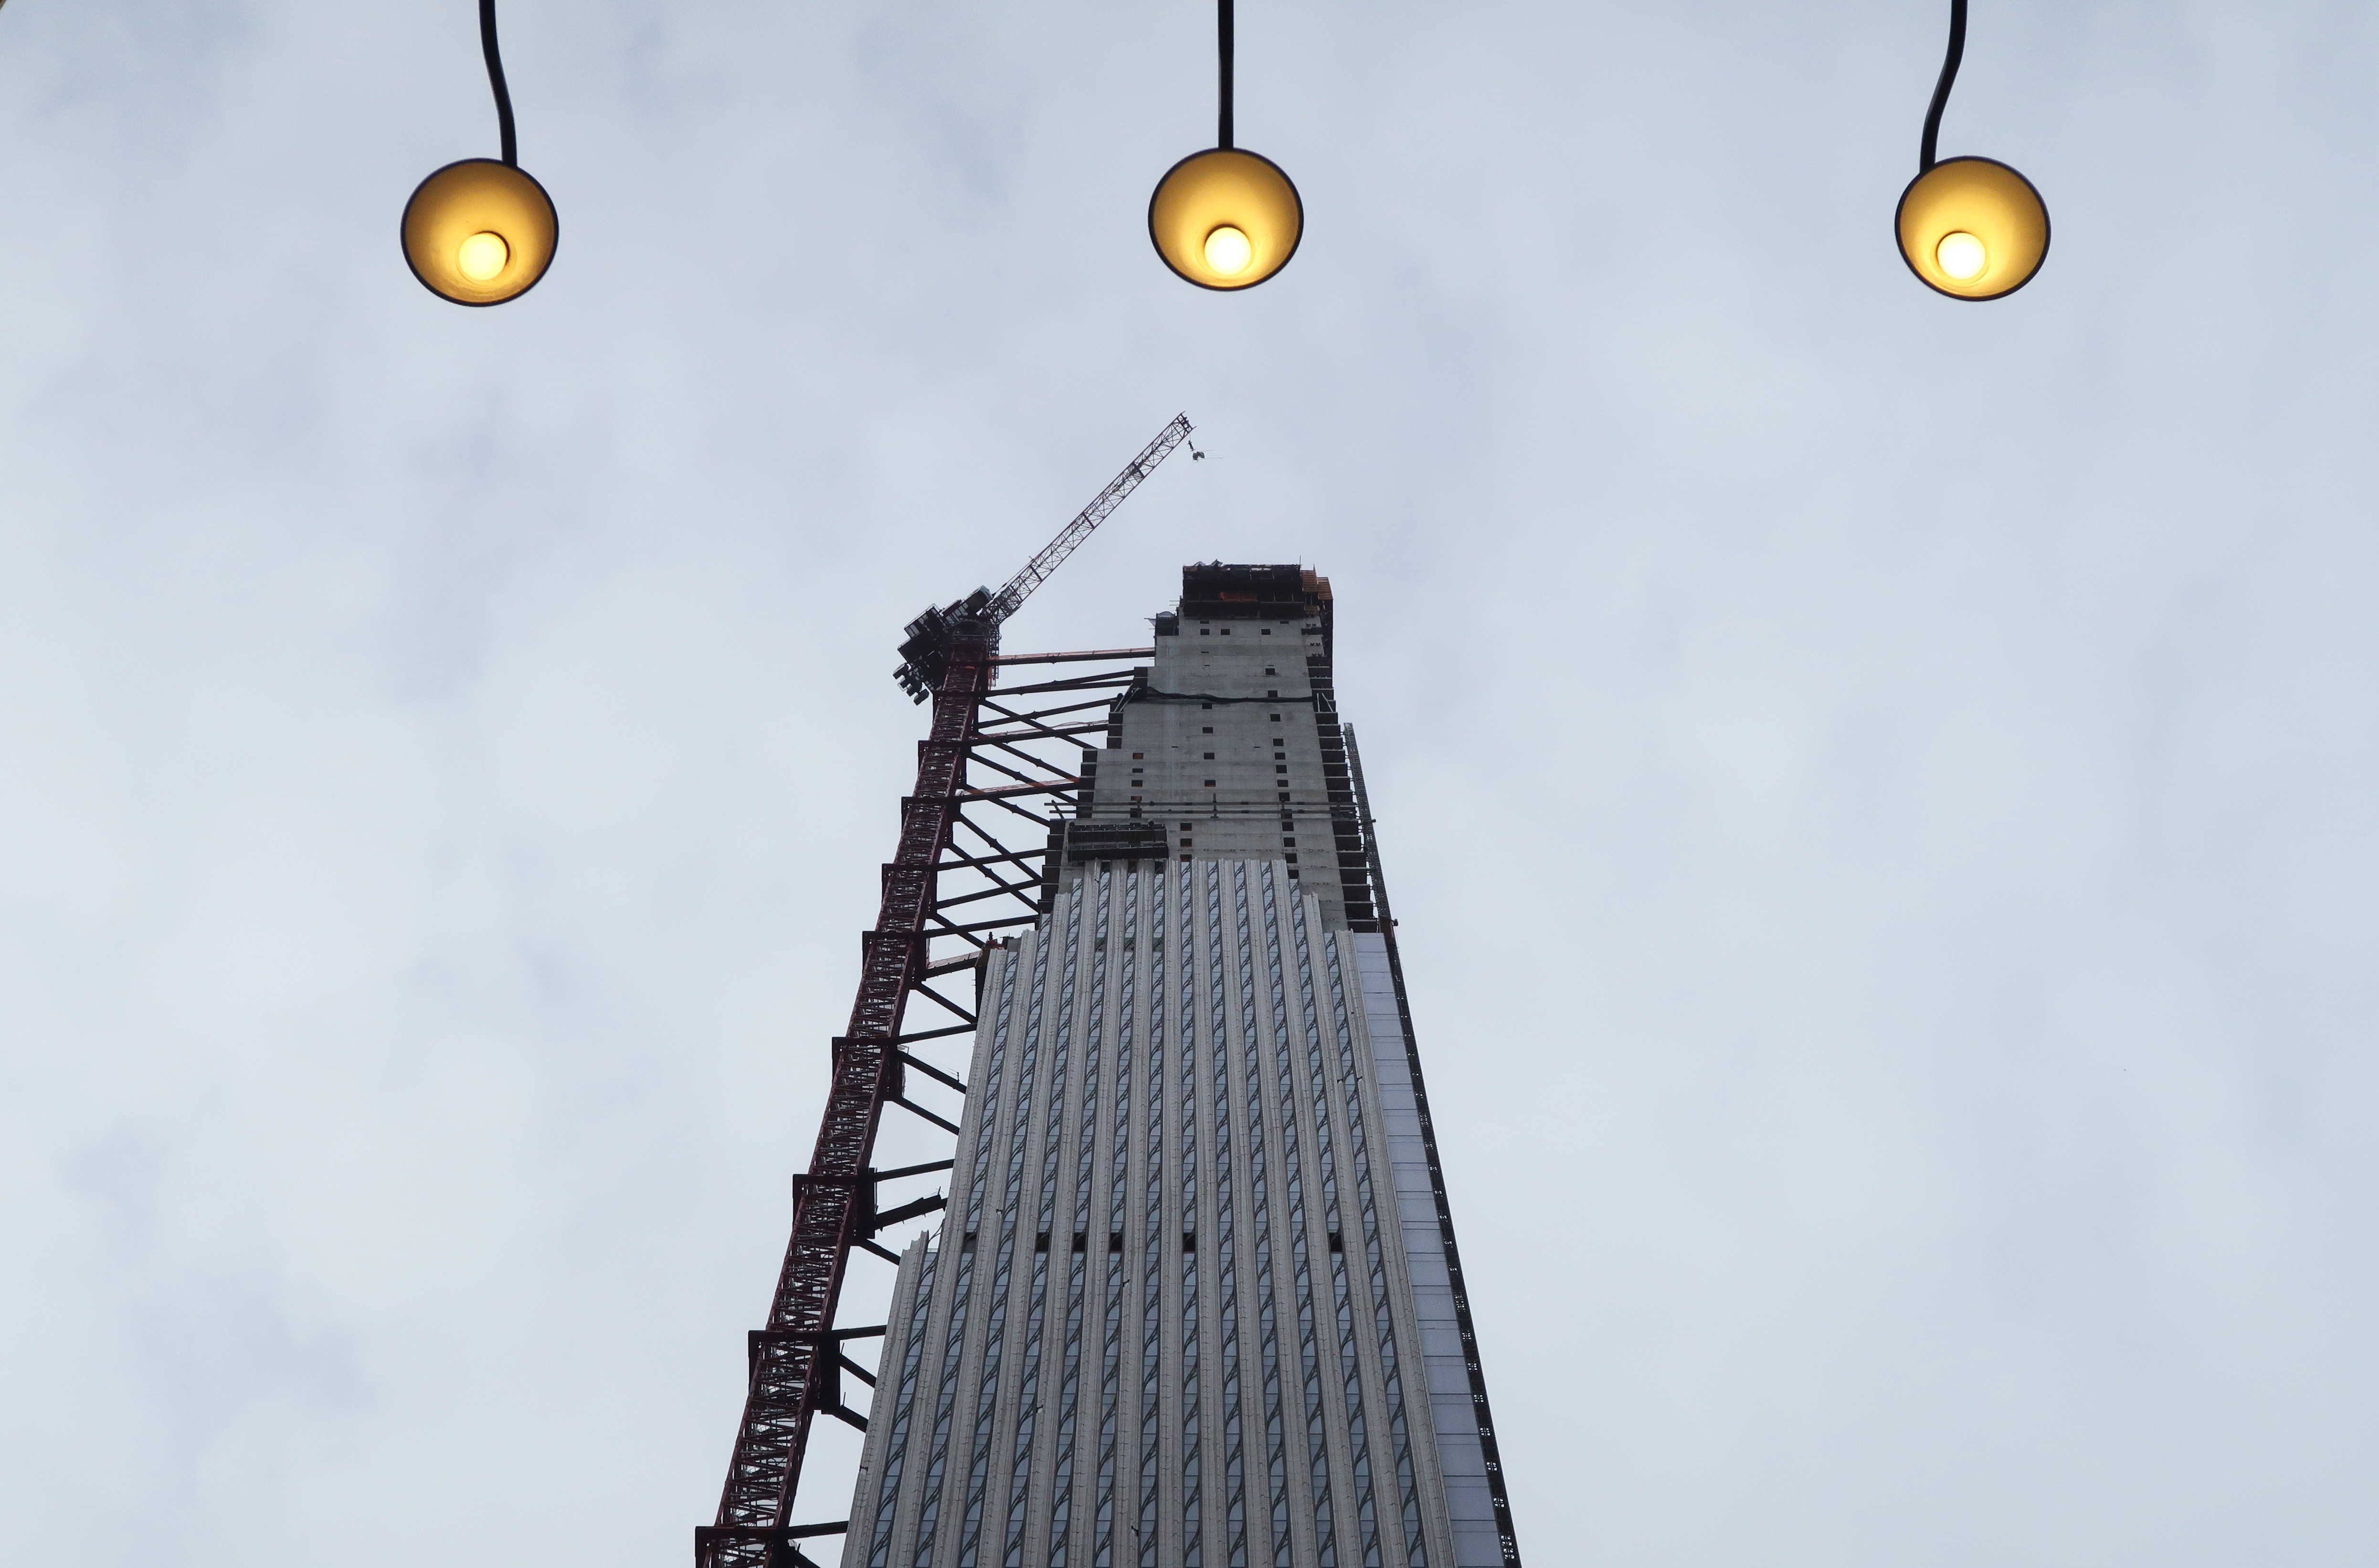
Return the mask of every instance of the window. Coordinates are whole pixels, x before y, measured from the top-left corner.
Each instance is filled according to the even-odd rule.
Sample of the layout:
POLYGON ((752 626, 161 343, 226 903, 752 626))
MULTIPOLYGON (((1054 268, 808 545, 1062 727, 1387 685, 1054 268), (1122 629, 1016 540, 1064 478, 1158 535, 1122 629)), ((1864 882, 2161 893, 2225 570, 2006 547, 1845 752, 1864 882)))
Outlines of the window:
POLYGON ((1211 633, 1208 630, 1201 628, 1200 635, 1211 635, 1211 633))
POLYGON ((1276 669, 1268 666, 1263 672, 1267 675, 1276 675, 1276 669))
POLYGON ((1226 627, 1220 630, 1220 635, 1227 635, 1231 634, 1231 629, 1226 627))
POLYGON ((1193 830, 1193 824, 1190 822, 1183 822, 1179 824, 1179 830, 1186 833, 1193 830))
POLYGON ((1132 753, 1133 760, 1137 761, 1144 759, 1144 753, 1132 753))
POLYGON ((1190 863, 1192 858, 1190 854, 1184 853, 1179 856, 1180 862, 1184 863, 1190 863))
POLYGON ((1184 849, 1189 849, 1192 847, 1192 839, 1184 838, 1179 840, 1178 847, 1184 849))
POLYGON ((1214 733, 1214 727, 1210 726, 1201 728, 1202 733, 1210 734, 1214 733))
POLYGON ((1294 836, 1284 838, 1283 841, 1286 848, 1295 849, 1298 841, 1294 836))
MULTIPOLYGON (((1214 706, 1211 702, 1202 703, 1202 709, 1211 710, 1214 706)), ((1272 694, 1277 695, 1276 693, 1272 694)))
MULTIPOLYGON (((1268 690, 1267 696, 1271 698, 1277 698, 1279 694, 1278 690, 1268 690)), ((1274 671, 1267 669, 1266 674, 1274 673, 1274 671)))
POLYGON ((1275 713, 1269 716, 1270 721, 1278 723, 1283 721, 1283 715, 1275 713))
POLYGON ((1214 760, 1217 754, 1210 753, 1205 753, 1203 755, 1203 760, 1214 760))
POLYGON ((1203 787, 1210 789, 1216 788, 1216 780, 1209 778, 1203 781, 1203 787))
POLYGON ((1271 628, 1264 628, 1261 630, 1261 634, 1266 635, 1273 634, 1271 628))
POLYGON ((1287 863, 1291 865, 1297 865, 1298 857, 1295 851, 1286 851, 1285 857, 1287 863))

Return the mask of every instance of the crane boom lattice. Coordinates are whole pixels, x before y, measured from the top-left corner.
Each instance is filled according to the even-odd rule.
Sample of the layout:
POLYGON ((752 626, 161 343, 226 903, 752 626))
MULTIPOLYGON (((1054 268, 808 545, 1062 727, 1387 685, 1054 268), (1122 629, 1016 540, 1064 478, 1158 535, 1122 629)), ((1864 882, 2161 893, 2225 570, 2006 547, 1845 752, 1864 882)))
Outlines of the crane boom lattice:
POLYGON ((996 621, 1008 618, 1172 451, 1189 437, 1192 429, 1185 413, 1177 416, 1045 548, 993 597, 988 611, 996 621))

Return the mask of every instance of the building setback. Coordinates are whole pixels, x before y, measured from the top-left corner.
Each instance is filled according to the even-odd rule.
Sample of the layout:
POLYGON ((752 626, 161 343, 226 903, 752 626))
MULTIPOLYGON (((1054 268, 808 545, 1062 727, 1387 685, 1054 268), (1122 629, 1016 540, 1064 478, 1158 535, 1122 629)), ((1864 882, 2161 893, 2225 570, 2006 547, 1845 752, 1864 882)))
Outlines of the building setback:
POLYGON ((1371 850, 1359 760, 1334 703, 1330 586, 1299 567, 1216 565, 1185 568, 1180 609, 1156 618, 1155 657, 1115 706, 1104 750, 1084 753, 1079 815, 1054 835, 1039 923, 989 954, 946 1224, 901 1257, 843 1560, 847 1568, 1492 1568, 1518 1562, 1386 911, 1371 850))

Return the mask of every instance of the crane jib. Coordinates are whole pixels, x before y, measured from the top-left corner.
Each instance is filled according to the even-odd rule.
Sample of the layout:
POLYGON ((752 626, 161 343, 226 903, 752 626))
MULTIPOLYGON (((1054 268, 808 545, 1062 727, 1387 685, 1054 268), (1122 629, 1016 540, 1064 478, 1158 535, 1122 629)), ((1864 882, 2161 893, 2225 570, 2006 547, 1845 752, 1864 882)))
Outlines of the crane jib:
POLYGON ((1185 414, 1177 415, 1108 486, 1007 585, 992 598, 990 609, 995 621, 1012 615, 1029 595, 1051 575, 1056 569, 1193 429, 1185 414))
POLYGON ((917 703, 926 702, 948 666, 949 642, 964 623, 986 621, 996 638, 996 629, 1176 448, 1187 440, 1193 429, 1185 413, 1175 416, 1122 471, 1012 579, 995 594, 984 587, 945 607, 931 607, 908 625, 895 678, 917 703))

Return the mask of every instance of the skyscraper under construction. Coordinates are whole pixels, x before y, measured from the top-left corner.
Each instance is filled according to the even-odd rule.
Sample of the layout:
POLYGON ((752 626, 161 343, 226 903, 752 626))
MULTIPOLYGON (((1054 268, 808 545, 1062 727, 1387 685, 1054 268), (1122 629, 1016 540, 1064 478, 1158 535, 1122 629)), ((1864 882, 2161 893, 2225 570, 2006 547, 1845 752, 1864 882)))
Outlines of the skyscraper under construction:
POLYGON ((874 1122, 822 1130, 769 1328, 753 1334, 753 1385, 718 1523, 696 1535, 706 1564, 797 1563, 819 1536, 844 1534, 843 1568, 1484 1568, 1519 1562, 1355 744, 1335 700, 1329 582, 1298 566, 1214 564, 1185 568, 1178 609, 1155 616, 1153 646, 1086 655, 999 654, 996 602, 982 593, 912 623, 903 679, 936 706, 867 959, 890 995, 932 997, 936 1017, 860 1007, 836 1051, 837 1093, 955 1131, 953 1158, 890 1171, 873 1167, 874 1122), (800 1524, 791 1503, 811 1414, 839 1416, 866 1434, 849 1517, 800 1524), (832 1300, 852 1247, 898 1262, 883 1322, 838 1328, 832 1300), (895 1222, 938 1211, 941 1222, 896 1253, 872 1239, 895 1222), (884 1185, 948 1169, 947 1194, 900 1203, 884 1185), (972 1047, 962 1074, 927 1059, 934 1042, 972 1047), (954 1123, 921 1098, 931 1082, 962 1095, 954 1123), (845 1403, 845 1370, 875 1383, 864 1413, 845 1403), (847 1353, 880 1336, 872 1372, 847 1353), (972 1005, 950 993, 954 976, 974 981, 972 1005))
POLYGON ((948 1223, 902 1258, 845 1564, 1226 1566, 1501 1564, 1507 1561, 1492 1448, 1394 950, 1371 854, 1359 763, 1334 703, 1329 585, 1295 566, 1190 567, 1177 612, 1156 618, 1153 660, 1113 709, 1105 748, 1082 754, 1082 812, 1047 863, 1048 913, 990 954, 948 1223))

